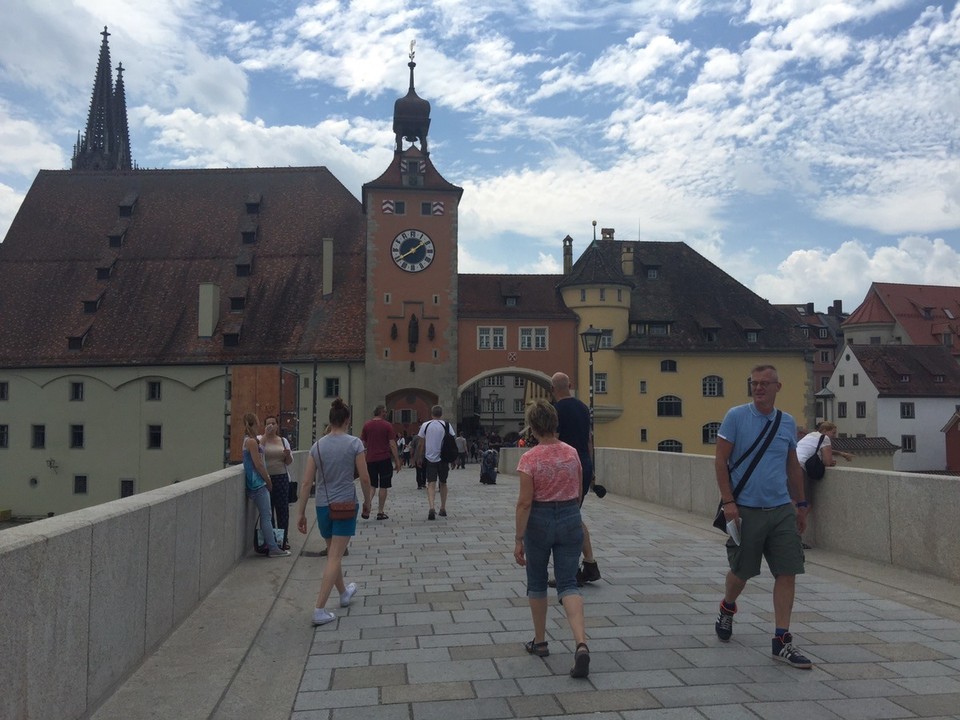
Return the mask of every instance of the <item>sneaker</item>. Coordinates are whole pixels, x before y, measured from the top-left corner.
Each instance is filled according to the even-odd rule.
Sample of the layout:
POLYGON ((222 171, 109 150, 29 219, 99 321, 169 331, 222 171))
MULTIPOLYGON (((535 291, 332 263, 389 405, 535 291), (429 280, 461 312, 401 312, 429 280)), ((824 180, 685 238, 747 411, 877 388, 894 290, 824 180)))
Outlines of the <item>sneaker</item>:
POLYGON ((316 626, 327 624, 335 620, 336 618, 335 614, 320 608, 316 608, 313 613, 313 625, 316 626))
POLYGON ((584 561, 581 570, 581 574, 577 579, 583 582, 593 582, 599 580, 601 577, 597 562, 590 562, 584 561))
POLYGON ((796 648, 792 645, 792 636, 789 632, 780 637, 774 637, 772 640, 772 654, 774 659, 785 663, 793 667, 804 669, 811 669, 813 665, 811 661, 806 657, 796 648))
POLYGON ((448 516, 447 515, 447 513, 445 509, 440 509, 439 514, 439 516, 444 517, 448 516))
POLYGON ((348 583, 345 588, 345 592, 340 595, 340 607, 344 608, 348 607, 353 597, 356 593, 358 589, 356 583, 348 583))
POLYGON ((436 519, 436 515, 434 509, 430 509, 428 513, 428 515, 427 519, 432 521, 436 519))
POLYGON ((732 636, 733 618, 736 610, 731 611, 727 609, 725 605, 721 603, 717 619, 715 625, 715 631, 719 639, 723 642, 728 642, 732 636))
POLYGON ((290 550, 283 550, 278 548, 277 550, 268 550, 267 556, 268 558, 287 557, 291 555, 290 550))

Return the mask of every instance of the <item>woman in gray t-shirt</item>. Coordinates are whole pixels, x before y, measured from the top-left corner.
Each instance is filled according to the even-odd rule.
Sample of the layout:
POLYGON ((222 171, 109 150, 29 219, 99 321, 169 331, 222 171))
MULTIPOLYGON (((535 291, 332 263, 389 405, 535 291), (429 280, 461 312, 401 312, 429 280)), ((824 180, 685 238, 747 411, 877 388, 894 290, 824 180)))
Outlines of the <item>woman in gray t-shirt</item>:
POLYGON ((362 516, 368 518, 373 493, 368 474, 363 443, 358 438, 348 434, 350 411, 341 398, 335 398, 329 414, 330 426, 329 432, 312 446, 305 466, 297 508, 297 528, 303 535, 308 531, 305 510, 311 487, 315 484, 317 527, 327 546, 327 556, 313 618, 313 625, 322 625, 337 619, 333 612, 326 611, 325 606, 334 586, 339 590, 341 607, 347 607, 357 590, 356 583, 344 584, 342 569, 342 559, 350 539, 356 532, 357 501, 354 480, 355 474, 360 478, 363 495, 362 516), (354 514, 348 519, 331 519, 329 507, 330 503, 354 503, 354 514))

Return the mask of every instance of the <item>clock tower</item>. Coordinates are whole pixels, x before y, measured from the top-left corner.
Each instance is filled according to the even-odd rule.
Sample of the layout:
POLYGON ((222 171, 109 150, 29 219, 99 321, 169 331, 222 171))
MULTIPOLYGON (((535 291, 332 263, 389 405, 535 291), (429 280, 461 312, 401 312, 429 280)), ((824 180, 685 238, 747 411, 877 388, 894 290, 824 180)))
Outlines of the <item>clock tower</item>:
POLYGON ((430 406, 438 404, 444 408, 444 419, 456 423, 458 288, 457 236, 458 208, 463 189, 446 181, 435 168, 429 154, 427 136, 430 123, 430 103, 417 95, 414 83, 414 54, 411 42, 408 94, 396 101, 394 111, 395 152, 391 163, 379 178, 363 185, 362 200, 365 223, 367 263, 365 394, 368 408, 354 408, 365 419, 376 404, 384 401, 397 431, 415 434, 420 423, 430 418, 430 406))

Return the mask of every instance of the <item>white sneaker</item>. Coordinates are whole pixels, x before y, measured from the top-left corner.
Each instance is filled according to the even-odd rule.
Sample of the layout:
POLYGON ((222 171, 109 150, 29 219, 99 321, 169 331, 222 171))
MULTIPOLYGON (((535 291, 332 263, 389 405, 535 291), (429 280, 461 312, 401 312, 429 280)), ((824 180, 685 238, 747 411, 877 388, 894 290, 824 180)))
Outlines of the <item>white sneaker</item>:
POLYGON ((358 589, 356 583, 350 583, 345 587, 345 591, 340 596, 340 607, 344 608, 348 607, 353 597, 356 593, 358 589))
POLYGON ((287 557, 291 555, 291 551, 279 549, 274 551, 268 551, 267 556, 268 558, 287 557))
POLYGON ((316 626, 327 624, 335 620, 336 618, 335 614, 320 608, 316 608, 313 613, 313 625, 316 626))

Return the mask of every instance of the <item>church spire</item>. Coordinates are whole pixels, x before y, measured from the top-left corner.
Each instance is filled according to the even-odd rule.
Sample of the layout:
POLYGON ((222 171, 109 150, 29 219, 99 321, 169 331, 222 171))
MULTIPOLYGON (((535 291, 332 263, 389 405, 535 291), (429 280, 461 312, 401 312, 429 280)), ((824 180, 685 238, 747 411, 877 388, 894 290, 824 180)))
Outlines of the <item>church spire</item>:
POLYGON ((102 34, 102 40, 86 128, 76 147, 72 161, 72 168, 86 170, 104 170, 131 169, 124 89, 122 79, 122 65, 118 70, 117 88, 113 88, 112 73, 108 40, 110 34, 105 26, 102 34))

